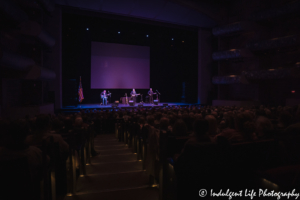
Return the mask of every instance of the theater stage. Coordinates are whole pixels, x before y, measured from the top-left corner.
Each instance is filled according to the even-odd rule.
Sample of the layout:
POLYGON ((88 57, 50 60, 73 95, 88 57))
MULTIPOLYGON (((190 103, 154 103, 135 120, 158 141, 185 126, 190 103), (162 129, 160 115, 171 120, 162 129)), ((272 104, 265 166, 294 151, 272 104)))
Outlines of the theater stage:
POLYGON ((198 105, 200 104, 181 103, 159 102, 158 105, 151 104, 147 103, 142 103, 144 104, 137 103, 133 106, 128 105, 124 104, 118 104, 118 106, 117 106, 114 104, 103 105, 97 104, 79 104, 76 106, 63 106, 61 110, 61 111, 66 112, 75 112, 81 110, 90 109, 95 110, 93 109, 100 110, 105 110, 115 108, 124 108, 128 109, 140 107, 145 108, 157 107, 176 106, 183 106, 198 105))

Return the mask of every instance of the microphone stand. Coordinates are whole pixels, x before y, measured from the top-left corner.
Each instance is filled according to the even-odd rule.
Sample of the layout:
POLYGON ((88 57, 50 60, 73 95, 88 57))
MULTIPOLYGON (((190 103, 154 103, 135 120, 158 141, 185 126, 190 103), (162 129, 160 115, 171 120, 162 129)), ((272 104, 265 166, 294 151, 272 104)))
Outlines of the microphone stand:
POLYGON ((112 97, 112 93, 110 93, 110 101, 112 104, 112 99, 111 101, 112 97))
POLYGON ((143 100, 143 94, 141 94, 141 99, 140 103, 144 103, 143 100))
MULTIPOLYGON (((111 94, 113 94, 108 91, 109 94, 107 95, 109 98, 109 102, 111 102, 111 94)), ((107 97, 107 99, 108 99, 108 98, 107 97)))
POLYGON ((157 99, 159 103, 160 101, 160 94, 156 89, 157 95, 157 99))

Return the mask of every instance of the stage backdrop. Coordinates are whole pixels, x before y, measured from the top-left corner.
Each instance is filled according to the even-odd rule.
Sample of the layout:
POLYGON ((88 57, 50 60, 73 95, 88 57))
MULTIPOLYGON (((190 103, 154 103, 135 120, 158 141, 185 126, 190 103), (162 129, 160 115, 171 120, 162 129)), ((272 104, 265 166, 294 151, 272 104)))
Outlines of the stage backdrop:
POLYGON ((109 89, 150 89, 150 50, 149 46, 142 46, 122 44, 110 43, 99 42, 91 41, 91 89, 100 89, 104 88, 109 89))
MULTIPOLYGON (((181 27, 175 28, 145 23, 125 21, 123 16, 118 19, 110 19, 97 16, 86 16, 68 13, 62 13, 62 81, 63 106, 73 105, 75 101, 79 103, 77 93, 79 82, 79 78, 81 75, 84 98, 83 104, 101 103, 100 93, 105 89, 113 94, 109 102, 119 101, 125 94, 129 95, 134 85, 137 92, 143 94, 143 101, 145 101, 149 87, 160 92, 160 100, 163 102, 182 102, 197 103, 198 79, 198 28, 190 30, 181 27), (136 69, 120 72, 116 70, 113 75, 122 74, 126 79, 133 75, 133 81, 138 81, 142 76, 143 82, 128 86, 96 86, 91 83, 101 79, 102 72, 96 74, 93 70, 92 56, 96 56, 92 50, 92 46, 95 42, 126 47, 130 47, 130 50, 122 51, 117 48, 112 49, 121 53, 117 54, 110 54, 116 58, 130 58, 135 62, 140 59, 148 59, 147 63, 151 69, 138 71, 142 65, 138 64, 131 65, 136 69), (77 83, 75 92, 73 89, 74 78, 77 83), (142 50, 135 50, 135 48, 142 48, 142 50), (141 72, 149 74, 143 76, 141 72), (149 53, 144 52, 147 48, 149 53), (96 75, 96 79, 91 76, 96 75)), ((103 56, 109 57, 105 50, 103 56)), ((129 82, 132 78, 128 80, 122 82, 129 82)), ((122 62, 121 71, 124 66, 122 62)), ((113 77, 114 80, 119 80, 113 77)), ((137 101, 139 102, 140 96, 137 101)))

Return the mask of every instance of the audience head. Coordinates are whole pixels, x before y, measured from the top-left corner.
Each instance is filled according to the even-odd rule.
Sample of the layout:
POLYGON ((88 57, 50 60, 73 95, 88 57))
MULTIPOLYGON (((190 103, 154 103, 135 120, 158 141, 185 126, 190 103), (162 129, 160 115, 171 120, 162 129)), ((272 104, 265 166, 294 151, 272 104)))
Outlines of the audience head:
POLYGON ((65 130, 69 130, 72 129, 73 125, 73 122, 71 118, 70 117, 66 117, 64 120, 65 130))
POLYGON ((37 116, 36 121, 36 127, 38 131, 36 132, 43 132, 48 130, 49 129, 50 121, 49 115, 43 114, 41 114, 37 116))
POLYGON ((291 121, 292 121, 292 117, 290 113, 287 111, 282 111, 280 115, 279 116, 278 120, 279 120, 280 125, 284 126, 282 127, 284 128, 290 125, 291 121))
POLYGON ((168 129, 169 123, 169 119, 165 117, 164 117, 160 119, 160 129, 163 130, 167 131, 168 129))
POLYGON ((148 115, 147 118, 147 124, 151 125, 149 126, 154 126, 154 123, 155 119, 153 115, 148 115))
POLYGON ((267 135, 273 130, 273 126, 271 122, 268 118, 261 116, 259 117, 258 117, 256 121, 255 126, 256 133, 258 137, 262 137, 267 135))
POLYGON ((198 113, 194 115, 196 120, 199 119, 203 119, 202 114, 200 113, 198 113))
POLYGON ((10 147, 17 148, 22 147, 27 136, 28 134, 29 136, 29 127, 25 120, 16 120, 11 122, 10 122, 8 126, 8 138, 9 142, 7 143, 9 146, 10 147))
POLYGON ((178 120, 177 120, 173 127, 172 132, 173 135, 178 136, 186 136, 187 134, 187 127, 184 121, 180 119, 178 120))
POLYGON ((79 116, 75 118, 74 126, 79 127, 81 127, 83 123, 83 121, 82 117, 79 117, 79 116))
POLYGON ((218 124, 217 126, 217 121, 214 115, 207 115, 205 118, 209 124, 209 131, 208 131, 210 135, 215 135, 217 132, 217 128, 218 124))
POLYGON ((64 125, 62 121, 58 119, 54 119, 52 123, 52 129, 59 132, 61 130, 62 130, 64 125))
POLYGON ((197 119, 196 121, 195 119, 193 126, 194 134, 199 137, 199 136, 203 136, 208 134, 209 128, 209 122, 206 120, 201 119, 197 119))
POLYGON ((252 120, 253 120, 253 118, 251 114, 246 112, 238 113, 235 119, 236 130, 238 130, 244 137, 244 139, 249 140, 253 140, 253 134, 255 130, 255 126, 252 120))

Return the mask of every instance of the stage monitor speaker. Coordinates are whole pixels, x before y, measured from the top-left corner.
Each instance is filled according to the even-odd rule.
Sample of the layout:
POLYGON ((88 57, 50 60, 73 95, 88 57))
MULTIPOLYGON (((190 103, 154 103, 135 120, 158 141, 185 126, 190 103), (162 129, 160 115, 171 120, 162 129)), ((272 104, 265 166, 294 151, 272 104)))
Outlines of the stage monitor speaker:
POLYGON ((130 100, 129 99, 129 104, 130 106, 134 106, 135 105, 134 101, 130 100))
POLYGON ((115 101, 113 104, 114 107, 117 107, 119 105, 119 101, 115 101))
POLYGON ((163 106, 168 106, 168 104, 166 103, 164 103, 163 106))
POLYGON ((154 105, 158 105, 158 100, 154 100, 154 105))

